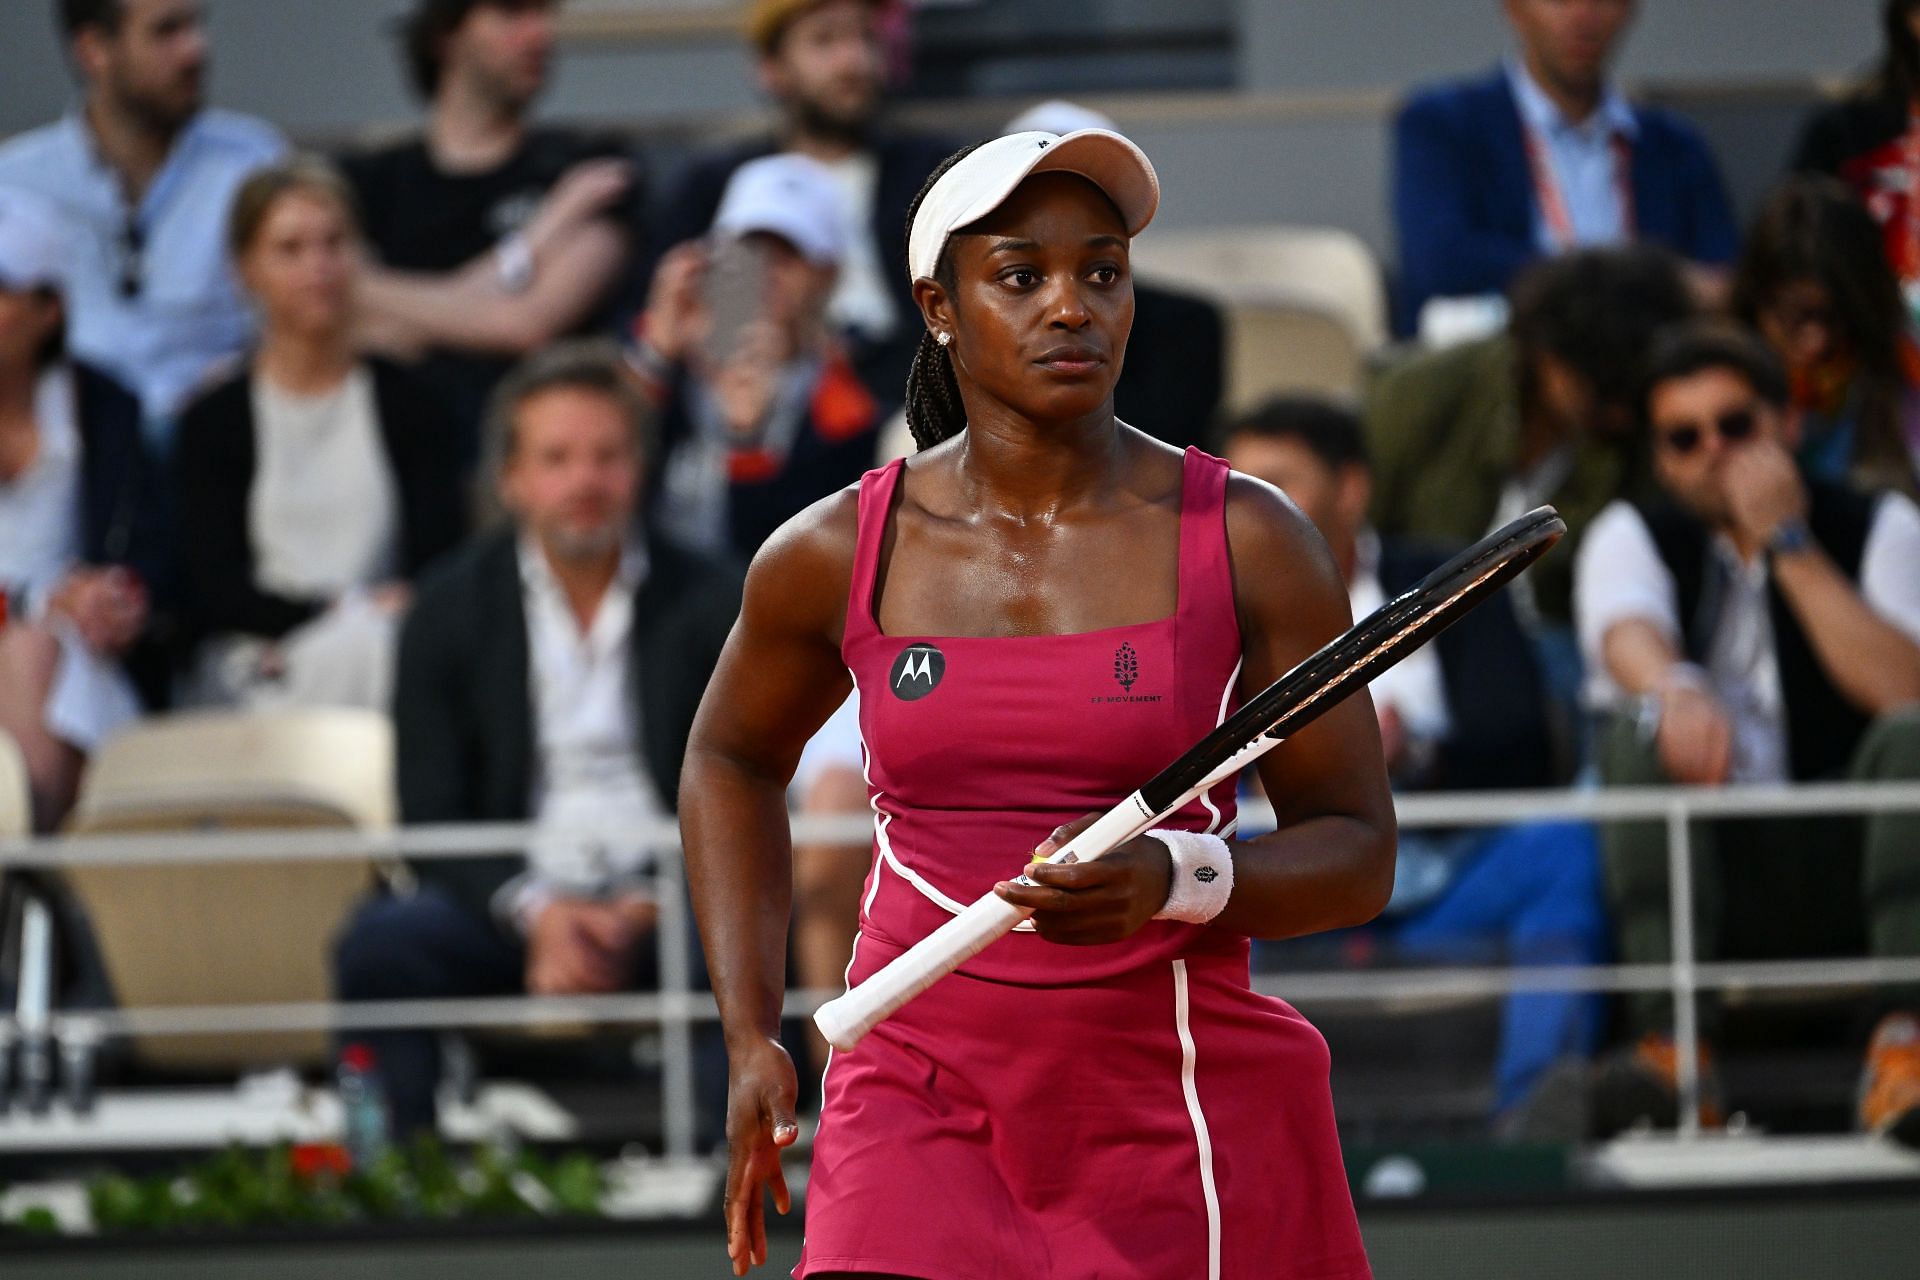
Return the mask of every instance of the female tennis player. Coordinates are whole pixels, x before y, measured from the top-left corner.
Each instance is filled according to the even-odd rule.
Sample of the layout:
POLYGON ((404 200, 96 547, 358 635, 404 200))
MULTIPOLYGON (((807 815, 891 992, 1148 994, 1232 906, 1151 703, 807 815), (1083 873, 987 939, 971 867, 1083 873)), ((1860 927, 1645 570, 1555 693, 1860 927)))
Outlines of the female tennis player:
POLYGON ((921 451, 810 507, 755 557, 742 614, 704 699, 685 764, 681 808, 694 894, 730 1054, 728 1248, 737 1275, 765 1260, 764 1194, 790 1207, 779 1152, 795 1140, 796 1073, 778 1039, 791 889, 784 788, 807 738, 856 684, 876 839, 849 982, 855 984, 989 890, 1035 914, 830 1062, 812 1163, 801 1276, 880 1275, 928 1280, 1130 1277, 1345 1280, 1369 1275, 1337 1145, 1324 1040, 1293 1008, 1249 990, 1249 937, 1282 938, 1355 924, 1376 915, 1392 886, 1395 825, 1370 704, 1354 697, 1265 756, 1259 771, 1280 815, 1277 833, 1237 842, 1230 781, 1099 861, 1025 868, 1215 727, 1245 691, 1260 690, 1349 626, 1348 598, 1323 542, 1282 495, 1194 449, 1182 454, 1115 420, 1113 395, 1134 314, 1128 243, 1154 216, 1159 184, 1144 154, 1117 134, 1012 134, 959 154, 936 172, 910 214, 908 266, 927 331, 908 383, 909 421, 921 451))

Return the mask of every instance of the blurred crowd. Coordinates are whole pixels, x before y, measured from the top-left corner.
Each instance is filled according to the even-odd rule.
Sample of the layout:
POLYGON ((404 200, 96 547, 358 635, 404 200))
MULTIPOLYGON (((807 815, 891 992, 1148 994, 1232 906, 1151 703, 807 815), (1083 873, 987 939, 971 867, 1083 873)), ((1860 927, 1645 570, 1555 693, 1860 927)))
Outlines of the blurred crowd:
MULTIPOLYGON (((904 275, 906 209, 935 165, 971 137, 930 137, 889 123, 909 13, 898 0, 753 0, 743 29, 770 112, 763 134, 703 150, 669 172, 622 140, 537 119, 556 43, 553 0, 416 0, 395 42, 422 113, 403 141, 328 157, 296 151, 273 124, 208 105, 209 32, 200 0, 56 0, 52 6, 78 88, 67 115, 0 144, 0 725, 25 755, 38 829, 58 828, 100 743, 146 715, 189 708, 366 707, 393 715, 403 820, 631 825, 670 814, 693 710, 737 610, 741 566, 788 517, 910 447, 899 411, 921 324, 904 275)), ((1887 0, 1880 65, 1809 119, 1777 188, 1741 229, 1704 136, 1682 116, 1623 96, 1610 72, 1635 16, 1634 0, 1503 0, 1513 42, 1483 77, 1414 92, 1393 122, 1394 344, 1355 403, 1300 396, 1223 414, 1223 310, 1176 280, 1143 283, 1116 411, 1172 445, 1202 445, 1285 490, 1322 531, 1363 615, 1487 531, 1544 502, 1566 517, 1568 543, 1507 595, 1377 682, 1372 693, 1396 786, 1409 790, 1920 779, 1920 0, 1887 0)), ((553 837, 519 856, 421 862, 409 891, 370 899, 339 939, 336 984, 344 999, 630 990, 654 980, 647 850, 553 837)), ((1668 961, 1670 898, 1662 827, 1560 822, 1404 833, 1394 901, 1357 950, 1546 964, 1668 961)), ((1920 955, 1920 815, 1884 813, 1854 824, 1780 820, 1703 827, 1694 863, 1699 956, 1920 955)), ((1517 994, 1506 1001, 1496 1081, 1500 1121, 1517 1127, 1612 1043, 1595 1098, 1608 1126, 1674 1117, 1673 1011, 1651 993, 1613 1011, 1592 995, 1517 994)), ((794 966, 799 986, 838 986, 856 922, 866 850, 797 849, 794 966)), ((1920 1125, 1920 992, 1888 989, 1863 1034, 1863 1126, 1920 1125)), ((847 707, 808 749, 792 797, 803 812, 864 812, 858 721, 847 707)), ((382 1033, 377 1048, 404 1127, 430 1123, 440 1047, 431 1034, 382 1033)), ((1055 101, 1008 122, 1008 131, 1113 126, 1090 110, 1055 101)))

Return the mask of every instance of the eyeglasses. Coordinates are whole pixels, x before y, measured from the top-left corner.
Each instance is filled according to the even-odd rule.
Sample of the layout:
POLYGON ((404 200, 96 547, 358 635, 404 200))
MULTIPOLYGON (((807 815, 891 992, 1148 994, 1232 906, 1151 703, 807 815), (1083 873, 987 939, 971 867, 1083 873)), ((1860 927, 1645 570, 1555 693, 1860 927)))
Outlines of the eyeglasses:
POLYGON ((1691 455, 1703 444, 1708 433, 1716 431, 1721 440, 1729 444, 1742 443, 1752 438, 1757 430, 1758 415, 1754 407, 1748 407, 1727 411, 1703 421, 1658 426, 1655 433, 1662 447, 1679 456, 1691 455))

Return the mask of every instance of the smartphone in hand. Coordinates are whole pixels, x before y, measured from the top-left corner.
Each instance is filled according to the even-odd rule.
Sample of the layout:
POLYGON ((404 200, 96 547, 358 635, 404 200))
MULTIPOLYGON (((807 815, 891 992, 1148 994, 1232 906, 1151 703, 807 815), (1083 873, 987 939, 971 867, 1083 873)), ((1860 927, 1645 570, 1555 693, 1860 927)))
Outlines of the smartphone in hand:
POLYGON ((766 248, 751 238, 728 238, 713 244, 701 288, 709 322, 701 353, 709 368, 721 368, 740 351, 747 329, 764 314, 768 265, 766 248))

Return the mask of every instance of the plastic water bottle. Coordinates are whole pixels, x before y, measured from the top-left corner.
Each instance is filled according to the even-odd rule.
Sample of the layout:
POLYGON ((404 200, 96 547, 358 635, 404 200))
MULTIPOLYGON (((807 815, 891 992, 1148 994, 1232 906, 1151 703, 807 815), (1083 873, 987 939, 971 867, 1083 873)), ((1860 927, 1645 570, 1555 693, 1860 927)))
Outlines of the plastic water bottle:
POLYGON ((337 1076, 343 1119, 344 1141, 352 1167, 357 1172, 367 1172, 389 1150, 391 1138, 390 1116, 384 1091, 372 1049, 363 1043, 353 1043, 344 1047, 340 1055, 337 1076))

